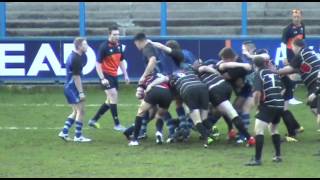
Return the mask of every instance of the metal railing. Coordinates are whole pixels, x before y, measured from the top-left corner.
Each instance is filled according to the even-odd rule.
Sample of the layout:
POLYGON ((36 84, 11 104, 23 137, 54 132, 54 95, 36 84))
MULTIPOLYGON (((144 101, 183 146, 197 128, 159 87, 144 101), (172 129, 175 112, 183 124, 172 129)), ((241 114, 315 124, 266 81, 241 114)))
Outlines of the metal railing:
MULTIPOLYGON (((86 34, 86 7, 85 2, 79 2, 79 35, 81 36, 85 36, 86 34)), ((161 2, 161 5, 159 10, 161 14, 161 18, 160 23, 161 25, 160 36, 168 36, 167 29, 167 2, 161 2)), ((0 38, 7 38, 6 33, 6 2, 0 2, 0 38)), ((248 35, 247 26, 247 2, 242 2, 242 21, 241 19, 242 25, 242 36, 246 36, 248 35)))

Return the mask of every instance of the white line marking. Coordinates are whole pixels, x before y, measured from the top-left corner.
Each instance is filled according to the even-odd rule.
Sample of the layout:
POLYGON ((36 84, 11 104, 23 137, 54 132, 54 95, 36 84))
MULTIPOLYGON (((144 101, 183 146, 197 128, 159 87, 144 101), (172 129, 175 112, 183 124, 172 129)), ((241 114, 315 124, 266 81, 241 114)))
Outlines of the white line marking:
MULTIPOLYGON (((50 104, 46 103, 38 104, 8 104, 0 103, 0 106, 5 107, 43 107, 47 106, 54 107, 70 107, 70 105, 66 104, 50 104)), ((140 105, 138 104, 118 104, 118 106, 127 107, 137 107, 140 105)), ((102 105, 100 104, 87 104, 84 106, 89 107, 99 107, 102 105)))
MULTIPOLYGON (((44 128, 34 127, 16 127, 12 126, 14 127, 0 127, 0 130, 62 130, 62 127, 57 127, 53 128, 47 127, 48 128, 42 127, 44 128)), ((90 129, 88 128, 82 128, 85 129, 90 129)))

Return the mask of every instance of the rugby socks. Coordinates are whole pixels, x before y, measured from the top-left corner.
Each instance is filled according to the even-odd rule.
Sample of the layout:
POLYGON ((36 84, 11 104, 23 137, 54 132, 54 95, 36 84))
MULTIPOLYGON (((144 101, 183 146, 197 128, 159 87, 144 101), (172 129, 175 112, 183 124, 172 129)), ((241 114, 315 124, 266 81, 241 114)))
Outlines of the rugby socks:
POLYGON ((294 137, 296 135, 295 128, 293 126, 293 120, 291 115, 289 111, 287 110, 285 111, 283 111, 282 114, 282 118, 287 129, 288 133, 288 134, 290 137, 294 137))
POLYGON ((181 105, 181 107, 176 108, 176 112, 180 121, 182 119, 185 118, 186 114, 184 109, 181 105))
POLYGON ((62 130, 64 134, 68 134, 70 128, 71 128, 75 121, 74 119, 68 118, 65 122, 63 129, 64 130, 62 130))
POLYGON ((114 123, 117 127, 120 123, 118 117, 117 104, 110 104, 110 108, 112 115, 112 116, 114 120, 114 123))
POLYGON ((294 129, 299 129, 301 126, 297 121, 295 117, 294 116, 291 111, 287 110, 288 111, 284 111, 286 112, 288 117, 291 119, 292 123, 293 130, 294 129))
POLYGON ((257 161, 261 160, 262 152, 264 141, 264 135, 256 135, 255 140, 256 138, 256 146, 255 148, 256 152, 255 156, 255 160, 259 160, 257 161))
POLYGON ((210 114, 208 117, 208 121, 213 125, 211 126, 215 125, 220 118, 222 116, 212 115, 210 114))
POLYGON ((165 119, 166 124, 168 128, 169 135, 167 136, 172 137, 174 135, 175 129, 176 128, 174 120, 172 118, 170 113, 168 111, 165 115, 164 119, 165 119))
POLYGON ((135 123, 134 131, 134 135, 133 140, 135 140, 135 142, 138 138, 140 131, 142 123, 143 117, 136 116, 135 123))
POLYGON ((202 120, 204 121, 202 122, 205 128, 209 131, 213 130, 212 129, 212 124, 211 123, 208 119, 204 119, 206 120, 202 120))
POLYGON ((224 115, 223 117, 226 123, 228 128, 228 132, 230 132, 233 128, 232 122, 228 117, 224 115))
POLYGON ((82 131, 83 123, 79 121, 77 121, 75 122, 76 126, 75 131, 75 136, 78 138, 82 136, 82 131))
POLYGON ((240 115, 243 123, 246 129, 249 129, 250 123, 250 114, 246 113, 241 113, 240 115))
POLYGON ((163 130, 163 126, 164 124, 163 119, 157 119, 156 122, 156 131, 161 132, 161 134, 163 130))
POLYGON ((108 111, 110 107, 105 103, 103 103, 99 109, 96 114, 92 119, 92 120, 97 122, 104 113, 108 111))
POLYGON ((272 141, 276 152, 276 156, 281 156, 280 149, 280 143, 281 145, 280 136, 279 134, 276 134, 272 135, 272 141))
POLYGON ((148 110, 145 114, 144 119, 143 117, 140 133, 140 135, 146 134, 147 132, 147 124, 148 124, 150 120, 149 112, 148 110))
POLYGON ((132 126, 128 127, 123 133, 128 139, 130 136, 130 134, 131 136, 134 131, 135 127, 133 124, 132 126))
POLYGON ((195 126, 198 131, 205 140, 207 139, 209 135, 208 134, 207 130, 206 129, 202 123, 197 123, 195 126))
POLYGON ((250 139, 250 135, 244 125, 239 116, 237 117, 232 120, 236 127, 238 129, 240 133, 244 135, 247 139, 248 140, 250 139))

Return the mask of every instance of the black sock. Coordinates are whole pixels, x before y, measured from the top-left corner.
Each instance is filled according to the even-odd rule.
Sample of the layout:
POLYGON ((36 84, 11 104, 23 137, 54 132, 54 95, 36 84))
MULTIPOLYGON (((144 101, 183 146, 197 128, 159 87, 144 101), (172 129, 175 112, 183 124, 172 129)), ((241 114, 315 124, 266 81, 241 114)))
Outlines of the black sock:
POLYGON ((143 117, 136 116, 134 130, 134 135, 133 140, 137 140, 139 135, 142 123, 143 117))
POLYGON ((283 120, 288 132, 288 135, 292 137, 294 137, 296 134, 294 126, 294 122, 293 122, 294 120, 292 118, 292 113, 291 115, 290 111, 287 110, 283 112, 282 115, 283 120))
POLYGON ((207 119, 202 122, 202 123, 205 128, 209 131, 213 130, 212 129, 212 125, 211 122, 207 119))
POLYGON ((114 121, 114 123, 116 126, 120 124, 118 117, 117 104, 110 104, 110 108, 114 121))
POLYGON ((163 128, 164 124, 164 121, 161 119, 157 119, 156 122, 156 130, 162 133, 163 128))
POLYGON ((197 123, 195 126, 198 131, 204 139, 207 139, 208 138, 208 134, 206 129, 202 123, 197 123))
POLYGON ((295 118, 291 111, 287 110, 287 114, 289 114, 286 116, 290 117, 291 121, 292 119, 292 124, 294 129, 299 129, 301 126, 300 125, 295 118))
POLYGON ((237 117, 232 120, 237 129, 239 130, 240 134, 243 134, 247 139, 248 141, 250 137, 250 135, 244 125, 239 116, 237 117))
POLYGON ((256 135, 255 140, 256 138, 256 146, 255 150, 256 148, 255 160, 261 160, 262 152, 264 141, 264 135, 256 135))
POLYGON ((233 128, 232 122, 227 116, 223 116, 224 119, 228 127, 228 132, 230 132, 233 128))
POLYGON ((135 126, 133 125, 131 126, 124 131, 124 133, 128 138, 131 134, 132 136, 133 131, 134 133, 135 126))
POLYGON ((103 103, 99 109, 96 114, 92 119, 92 120, 97 121, 98 121, 103 114, 108 111, 110 107, 108 106, 110 105, 108 105, 104 103, 103 103))
POLYGON ((272 142, 273 142, 276 153, 276 156, 280 156, 281 155, 280 150, 280 143, 281 145, 280 139, 280 135, 279 134, 276 134, 272 135, 272 142))

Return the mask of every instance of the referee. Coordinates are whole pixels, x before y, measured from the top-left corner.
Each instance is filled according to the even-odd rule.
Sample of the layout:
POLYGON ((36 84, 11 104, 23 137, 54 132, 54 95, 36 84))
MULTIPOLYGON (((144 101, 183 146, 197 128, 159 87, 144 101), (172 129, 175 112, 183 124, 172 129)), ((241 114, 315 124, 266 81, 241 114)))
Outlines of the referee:
POLYGON ((96 69, 102 85, 104 87, 107 99, 101 106, 94 117, 89 121, 89 126, 96 128, 99 128, 100 126, 97 122, 104 113, 110 109, 114 121, 115 127, 114 125, 114 130, 119 131, 123 131, 126 129, 120 123, 118 116, 117 104, 118 100, 118 68, 120 67, 124 75, 125 80, 128 85, 130 82, 129 77, 126 70, 124 62, 124 47, 119 41, 119 36, 120 32, 118 27, 114 26, 109 28, 109 34, 108 41, 102 43, 99 48, 98 57, 96 65, 96 69))
MULTIPOLYGON (((287 59, 287 63, 290 64, 290 63, 294 57, 294 54, 292 50, 292 42, 296 39, 305 39, 305 26, 303 22, 302 21, 302 11, 299 9, 293 9, 292 12, 292 22, 283 29, 282 38, 282 46, 286 46, 287 59)), ((294 105, 299 104, 303 103, 301 102, 296 100, 293 96, 293 94, 294 90, 292 90, 289 97, 289 103, 294 105)), ((294 87, 294 84, 293 79, 296 79, 292 76, 290 77, 291 81, 288 81, 288 86, 290 86, 294 87)))

